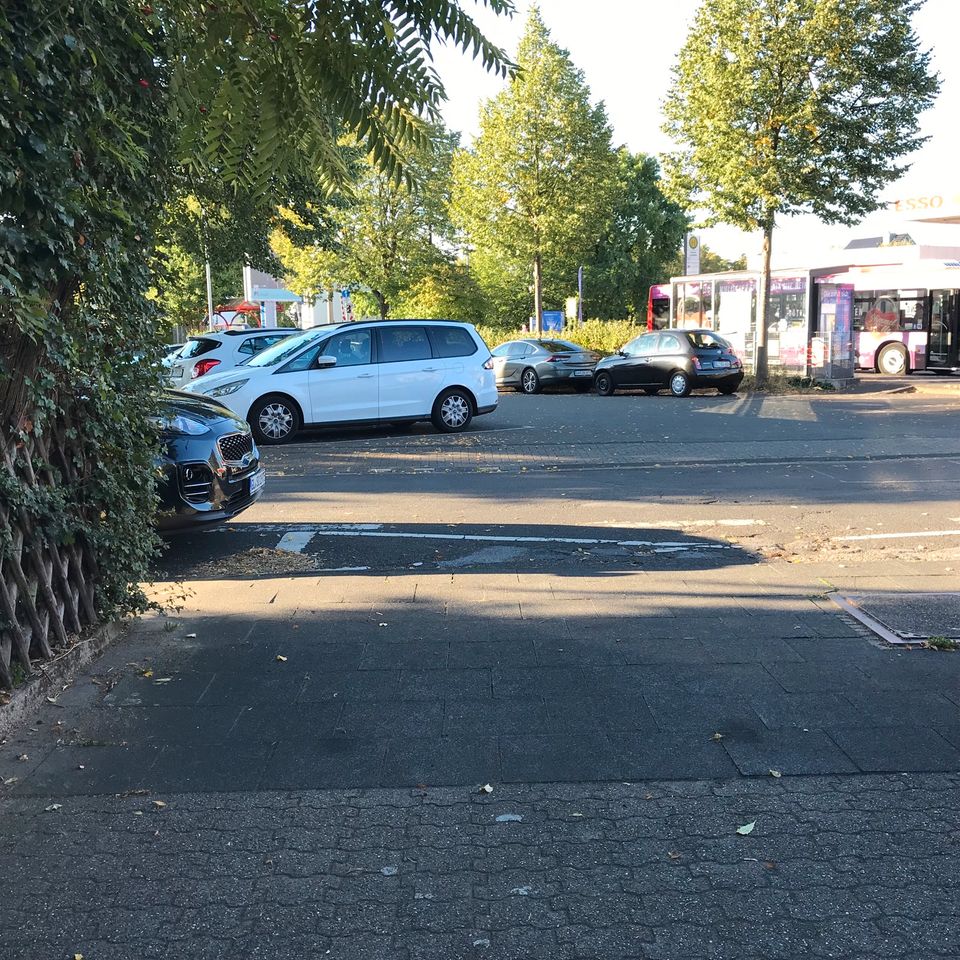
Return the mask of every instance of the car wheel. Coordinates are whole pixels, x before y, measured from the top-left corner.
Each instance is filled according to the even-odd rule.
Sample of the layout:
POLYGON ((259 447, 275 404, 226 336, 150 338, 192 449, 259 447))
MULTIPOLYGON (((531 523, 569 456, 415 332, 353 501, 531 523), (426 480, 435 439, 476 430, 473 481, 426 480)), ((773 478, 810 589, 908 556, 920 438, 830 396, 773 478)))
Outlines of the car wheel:
POLYGON ((896 344, 889 344, 883 348, 877 359, 877 368, 879 373, 892 376, 898 376, 910 373, 908 353, 903 346, 896 344))
POLYGON ((250 412, 249 421, 257 442, 265 445, 286 443, 294 437, 301 427, 301 416, 296 404, 286 397, 278 395, 271 395, 262 398, 255 403, 250 412))
POLYGON ((656 395, 660 392, 660 387, 649 386, 644 388, 644 393, 651 396, 656 395))
POLYGON ((595 376, 594 384, 597 393, 602 396, 609 396, 613 395, 615 388, 612 378, 609 373, 601 372, 595 376))
POLYGON ((531 395, 540 393, 542 388, 540 379, 535 370, 531 368, 525 368, 521 374, 520 383, 522 392, 526 394, 531 395))
POLYGON ((673 396, 680 397, 685 397, 689 395, 692 389, 692 385, 690 377, 685 373, 681 371, 677 371, 671 375, 669 383, 670 392, 673 396))
POLYGON ((573 383, 573 386, 576 393, 584 393, 588 392, 591 387, 591 383, 588 381, 584 382, 578 380, 573 383))
POLYGON ((473 404, 472 399, 466 391, 458 388, 452 388, 440 394, 434 405, 431 419, 436 429, 442 432, 461 432, 469 426, 473 415, 473 404))

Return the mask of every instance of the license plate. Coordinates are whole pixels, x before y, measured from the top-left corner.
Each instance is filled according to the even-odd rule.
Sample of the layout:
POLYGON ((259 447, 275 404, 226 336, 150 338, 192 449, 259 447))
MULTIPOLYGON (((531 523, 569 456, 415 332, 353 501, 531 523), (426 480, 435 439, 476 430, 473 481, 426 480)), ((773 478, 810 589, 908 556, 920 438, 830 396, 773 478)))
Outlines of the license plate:
POLYGON ((730 368, 730 361, 720 360, 722 361, 716 361, 715 366, 718 368, 730 368))
POLYGON ((263 489, 265 485, 265 481, 266 477, 265 470, 260 470, 250 478, 250 494, 251 496, 257 493, 263 489))
POLYGON ((182 376, 183 372, 183 366, 176 366, 172 368, 171 375, 178 378, 182 376))
POLYGON ((591 371, 587 370, 573 370, 573 376, 578 377, 584 377, 592 375, 591 371))

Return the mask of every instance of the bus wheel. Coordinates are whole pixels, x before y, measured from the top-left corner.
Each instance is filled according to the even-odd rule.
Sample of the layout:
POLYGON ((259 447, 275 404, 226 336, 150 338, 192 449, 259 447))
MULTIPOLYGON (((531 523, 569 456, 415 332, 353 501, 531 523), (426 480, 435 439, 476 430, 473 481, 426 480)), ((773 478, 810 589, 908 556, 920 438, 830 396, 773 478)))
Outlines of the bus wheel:
POLYGON ((877 369, 879 373, 892 376, 902 376, 910 373, 909 358, 906 350, 901 344, 888 344, 881 351, 877 358, 877 369))

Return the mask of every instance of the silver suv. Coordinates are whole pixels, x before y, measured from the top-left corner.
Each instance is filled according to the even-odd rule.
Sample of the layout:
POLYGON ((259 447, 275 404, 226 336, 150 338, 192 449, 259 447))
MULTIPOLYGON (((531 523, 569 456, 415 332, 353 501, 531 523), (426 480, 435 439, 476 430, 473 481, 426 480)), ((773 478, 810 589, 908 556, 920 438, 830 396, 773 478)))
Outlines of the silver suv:
POLYGON ((211 332, 189 338, 178 354, 169 361, 170 371, 168 376, 174 387, 181 388, 212 371, 221 372, 242 365, 264 350, 291 335, 302 332, 294 328, 257 328, 211 332))

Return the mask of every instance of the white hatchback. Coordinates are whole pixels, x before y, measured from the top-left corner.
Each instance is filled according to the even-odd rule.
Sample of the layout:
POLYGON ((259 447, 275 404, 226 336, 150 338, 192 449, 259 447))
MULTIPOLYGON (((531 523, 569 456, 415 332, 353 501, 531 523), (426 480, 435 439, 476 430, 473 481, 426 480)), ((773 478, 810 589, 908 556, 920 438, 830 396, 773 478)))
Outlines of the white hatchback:
POLYGON ((189 338, 176 354, 171 357, 165 365, 169 367, 168 377, 174 387, 182 388, 199 378, 207 375, 214 371, 219 372, 242 365, 253 357, 282 340, 301 332, 294 328, 252 328, 210 332, 189 338))
POLYGON ((319 327, 290 338, 262 352, 240 368, 209 374, 185 387, 188 391, 215 398, 250 423, 258 443, 281 444, 293 438, 300 428, 377 422, 398 423, 431 420, 438 431, 457 432, 466 429, 474 416, 495 411, 498 399, 490 350, 472 325, 448 321, 420 320, 365 321, 319 327))

